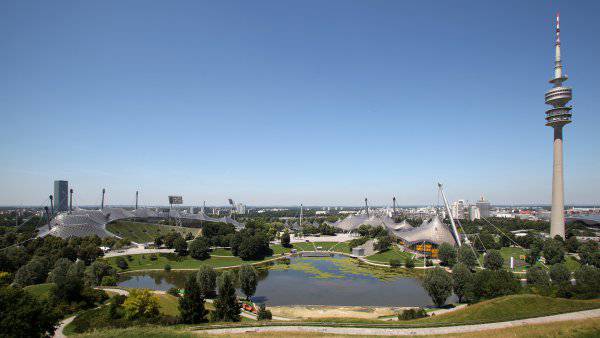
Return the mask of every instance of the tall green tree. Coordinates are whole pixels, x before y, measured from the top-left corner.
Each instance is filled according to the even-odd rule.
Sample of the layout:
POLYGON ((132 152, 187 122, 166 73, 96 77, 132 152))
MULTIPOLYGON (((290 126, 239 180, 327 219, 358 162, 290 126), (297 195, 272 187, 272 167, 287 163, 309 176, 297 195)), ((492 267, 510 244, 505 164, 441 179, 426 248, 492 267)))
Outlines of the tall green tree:
POLYGON ((453 291, 457 295, 459 302, 463 302, 468 301, 467 295, 468 295, 472 287, 473 279, 472 273, 466 265, 462 263, 457 263, 452 269, 453 291))
POLYGON ((248 299, 255 293, 258 283, 258 274, 255 268, 251 265, 245 264, 240 268, 239 273, 239 277, 240 287, 242 291, 248 299))
POLYGON ((206 312, 204 305, 204 298, 201 290, 195 275, 189 275, 185 283, 183 296, 179 300, 179 304, 180 316, 183 323, 192 324, 203 322, 206 312))
POLYGON ((186 256, 188 253, 188 245, 185 239, 180 236, 181 237, 176 238, 173 244, 174 251, 180 256, 186 256))
POLYGON ((8 286, 0 288, 0 336, 5 337, 15 337, 19 338, 38 337, 52 337, 61 316, 46 302, 40 301, 27 292, 22 289, 8 286))
POLYGON ((438 257, 441 261, 441 265, 446 266, 452 266, 456 264, 456 260, 457 252, 455 248, 452 244, 444 242, 440 245, 438 253, 438 257))
POLYGON ((487 269, 495 270, 499 270, 503 268, 504 260, 501 254, 498 250, 489 250, 484 257, 484 267, 487 269))
POLYGON ((563 262, 565 254, 563 245, 561 241, 554 239, 549 239, 544 242, 543 249, 542 251, 547 263, 551 265, 563 262))
POLYGON ((202 265, 199 270, 196 276, 196 280, 200 288, 201 293, 203 294, 205 298, 213 298, 216 294, 216 284, 217 274, 215 270, 211 267, 206 265, 202 265))
POLYGON ((465 244, 460 247, 457 254, 457 261, 462 263, 466 265, 469 269, 473 269, 476 267, 477 263, 477 258, 471 246, 465 244))
POLYGON ((423 286, 430 296, 436 306, 441 307, 445 302, 447 298, 451 295, 453 286, 453 282, 448 272, 441 268, 434 268, 426 272, 424 278, 422 282, 423 286))
POLYGON ((225 271, 217 278, 218 290, 218 295, 214 302, 215 311, 211 312, 212 320, 215 321, 240 321, 240 308, 237 300, 233 274, 229 271, 225 271))
POLYGON ((290 247, 290 235, 288 230, 286 229, 282 235, 281 238, 281 245, 286 248, 290 247))
POLYGON ((197 237, 190 243, 189 248, 189 253, 192 258, 200 260, 204 260, 210 258, 210 242, 207 238, 203 237, 197 237))

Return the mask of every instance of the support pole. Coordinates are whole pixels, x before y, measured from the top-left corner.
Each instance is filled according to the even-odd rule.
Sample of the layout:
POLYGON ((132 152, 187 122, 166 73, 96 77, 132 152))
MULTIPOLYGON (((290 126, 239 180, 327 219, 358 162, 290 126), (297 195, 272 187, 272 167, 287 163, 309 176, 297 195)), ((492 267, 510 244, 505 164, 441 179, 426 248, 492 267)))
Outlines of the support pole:
POLYGON ((53 195, 49 195, 49 197, 51 208, 51 215, 55 214, 54 213, 53 195))
POLYGON ((365 207, 367 216, 369 216, 368 200, 365 196, 365 207))
POLYGON ((104 188, 102 190, 101 208, 101 210, 104 209, 105 193, 106 192, 104 188))
POLYGON ((438 183, 439 190, 443 198, 444 203, 451 222, 451 223, 453 234, 457 243, 459 247, 462 245, 461 242, 460 237, 457 231, 456 225, 451 213, 448 202, 443 191, 441 183, 438 183))
POLYGON ((135 203, 135 207, 136 211, 138 209, 138 205, 139 191, 136 191, 135 203))
POLYGON ((72 211, 73 194, 73 189, 70 189, 69 193, 70 193, 69 211, 70 214, 72 211))

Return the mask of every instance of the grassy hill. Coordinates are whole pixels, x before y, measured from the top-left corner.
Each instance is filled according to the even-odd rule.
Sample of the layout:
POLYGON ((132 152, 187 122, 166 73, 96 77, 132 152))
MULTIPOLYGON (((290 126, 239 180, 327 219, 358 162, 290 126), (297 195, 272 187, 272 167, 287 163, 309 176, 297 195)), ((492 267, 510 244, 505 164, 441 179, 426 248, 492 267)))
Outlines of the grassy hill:
POLYGON ((415 256, 412 253, 400 251, 400 249, 394 245, 393 247, 388 250, 366 257, 368 260, 381 263, 388 264, 391 259, 399 259, 403 264, 407 258, 411 258, 409 257, 415 256))
POLYGON ((116 235, 134 242, 141 243, 151 242, 160 235, 164 235, 172 231, 180 232, 184 236, 190 233, 195 237, 201 234, 201 229, 197 228, 193 228, 173 226, 159 224, 128 221, 116 221, 107 225, 107 230, 116 235))

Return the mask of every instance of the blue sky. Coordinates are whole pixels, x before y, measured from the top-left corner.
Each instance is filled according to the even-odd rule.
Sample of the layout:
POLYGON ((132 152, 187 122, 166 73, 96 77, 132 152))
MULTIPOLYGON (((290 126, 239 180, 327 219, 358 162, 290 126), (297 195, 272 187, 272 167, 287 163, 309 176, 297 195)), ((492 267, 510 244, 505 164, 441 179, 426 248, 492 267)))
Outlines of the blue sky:
POLYGON ((0 116, 3 127, 0 136, 0 204, 43 204, 54 179, 68 179, 76 192, 76 204, 97 204, 102 186, 108 189, 108 203, 132 203, 135 190, 140 190, 142 204, 165 204, 167 194, 183 194, 185 204, 224 204, 229 197, 255 205, 288 205, 295 204, 360 205, 366 195, 373 203, 386 204, 394 194, 400 204, 437 203, 436 181, 444 182, 449 198, 474 200, 483 193, 494 203, 549 203, 551 190, 552 130, 544 125, 544 96, 553 67, 554 13, 561 10, 563 54, 569 85, 574 88, 574 122, 565 129, 566 203, 600 203, 599 106, 600 1, 195 1, 5 1, 0 4, 0 116))

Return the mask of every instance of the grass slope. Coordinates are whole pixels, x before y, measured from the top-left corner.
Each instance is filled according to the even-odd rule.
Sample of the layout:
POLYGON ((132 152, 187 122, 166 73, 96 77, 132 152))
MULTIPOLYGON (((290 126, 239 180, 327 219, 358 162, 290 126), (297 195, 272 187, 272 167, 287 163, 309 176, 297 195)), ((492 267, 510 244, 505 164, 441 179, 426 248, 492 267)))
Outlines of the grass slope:
POLYGON ((182 227, 140 222, 126 221, 116 221, 107 225, 107 230, 114 234, 138 243, 142 243, 151 242, 160 235, 164 235, 172 231, 180 232, 184 236, 188 233, 192 233, 192 235, 196 236, 201 234, 201 229, 195 228, 182 227))
POLYGON ((50 289, 54 286, 54 283, 45 283, 41 284, 31 285, 24 287, 24 291, 25 290, 37 298, 42 299, 46 298, 48 297, 50 293, 50 289))
POLYGON ((401 251, 398 247, 394 246, 391 249, 366 257, 366 259, 371 261, 388 264, 391 259, 399 259, 403 264, 407 258, 409 258, 415 255, 410 253, 401 251))
POLYGON ((474 304, 465 308, 439 315, 411 321, 401 322, 408 324, 468 324, 496 322, 514 320, 558 314, 600 308, 600 300, 577 300, 547 297, 529 294, 521 294, 502 297, 474 304))

